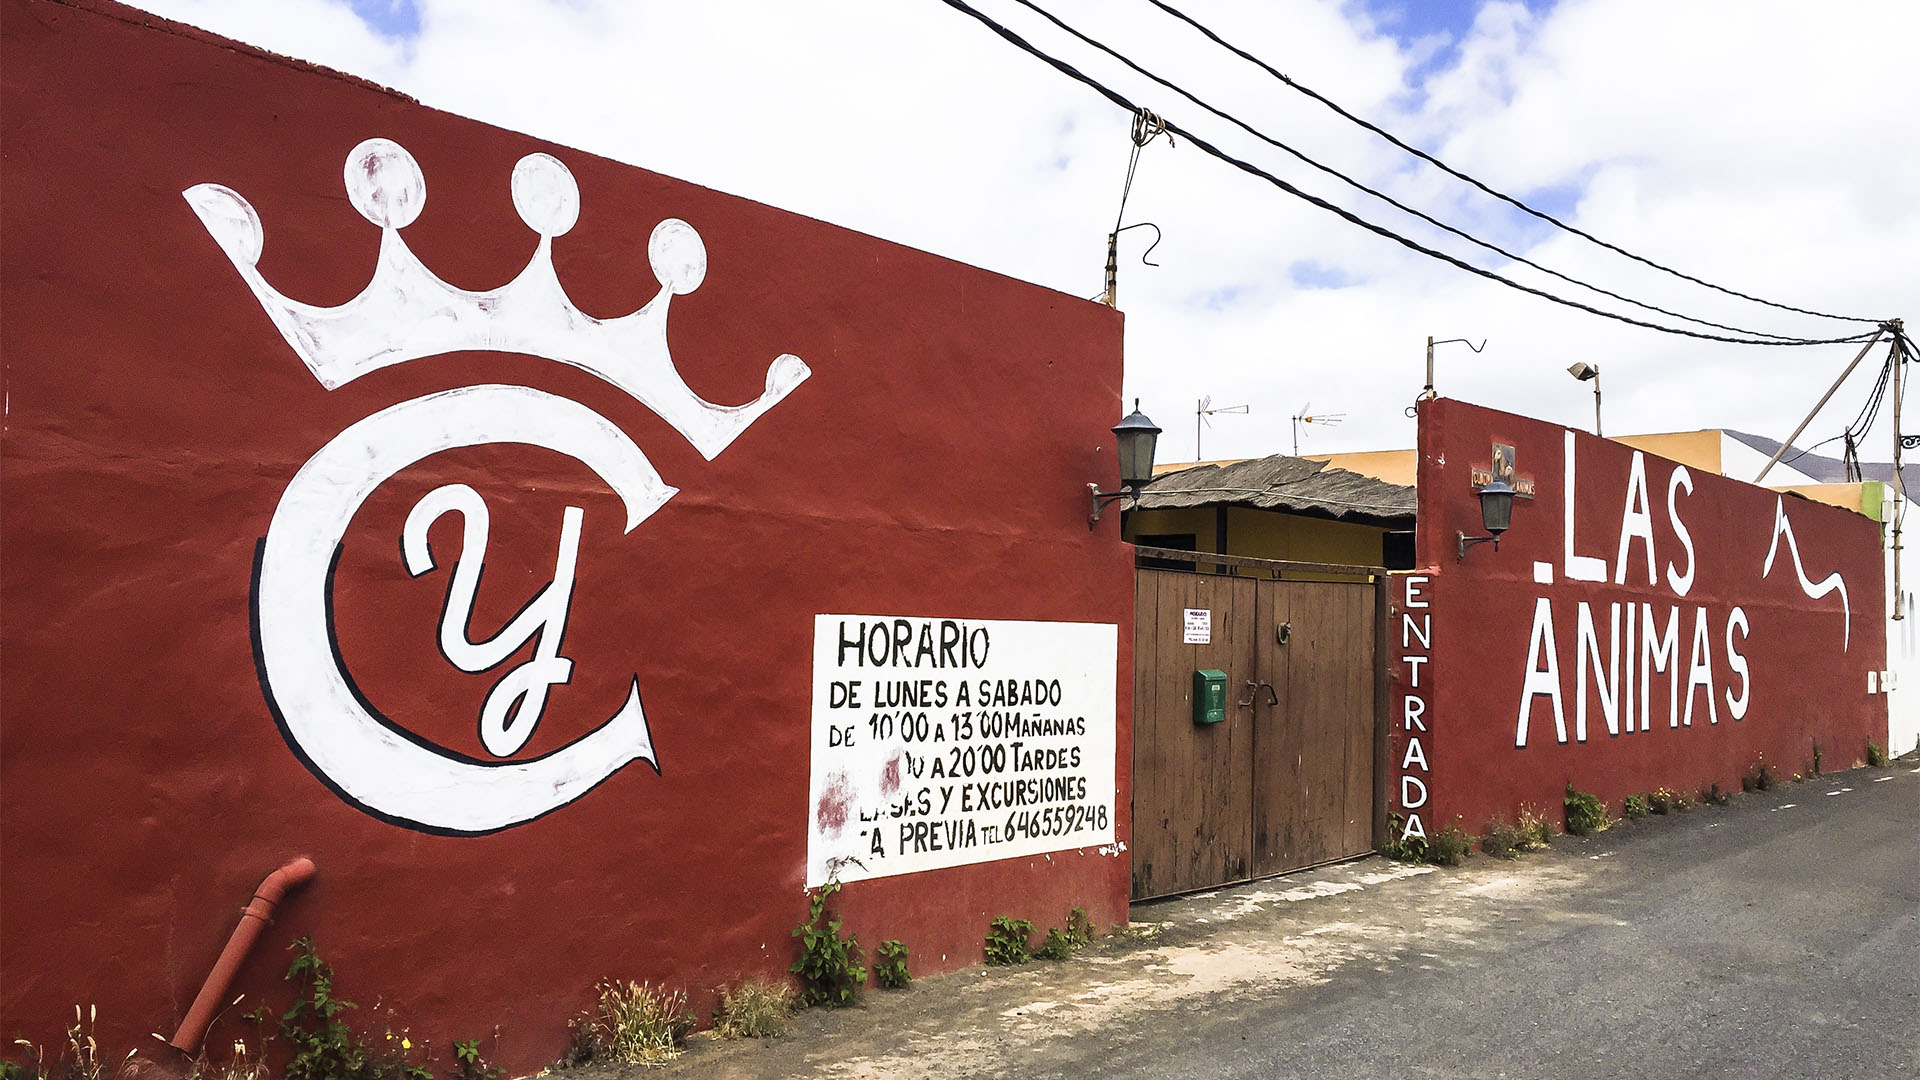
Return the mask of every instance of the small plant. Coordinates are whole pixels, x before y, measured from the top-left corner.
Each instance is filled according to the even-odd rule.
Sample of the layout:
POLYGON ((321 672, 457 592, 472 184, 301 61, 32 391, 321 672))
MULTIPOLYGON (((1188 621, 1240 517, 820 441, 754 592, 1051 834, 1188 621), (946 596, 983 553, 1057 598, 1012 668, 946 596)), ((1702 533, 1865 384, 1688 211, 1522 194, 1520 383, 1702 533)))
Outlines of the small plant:
POLYGON ((683 992, 654 987, 647 983, 609 981, 598 985, 599 1001, 592 1028, 601 1056, 620 1065, 657 1066, 678 1057, 694 1023, 683 992))
POLYGON ((1519 846, 1521 851, 1543 850, 1551 846, 1553 834, 1553 827, 1544 810, 1524 803, 1519 810, 1518 828, 1523 837, 1519 846))
POLYGON ((196 1058, 187 1073, 186 1080, 270 1080, 271 1075, 260 1055, 252 1050, 244 1038, 238 1038, 233 1041, 230 1054, 224 1062, 214 1062, 204 1049, 196 1058))
POLYGON ((884 989, 898 989, 906 987, 911 981, 908 966, 908 948, 900 941, 890 939, 881 943, 877 948, 874 972, 876 979, 884 989))
POLYGON ((1029 944, 1033 928, 1032 921, 1013 918, 1003 914, 992 921, 984 941, 984 955, 987 964, 1005 966, 1024 964, 1031 959, 1029 944))
POLYGON ((1762 759, 1757 761, 1752 772, 1742 778, 1742 788, 1743 792, 1768 791, 1776 785, 1777 780, 1767 763, 1762 759))
POLYGON ((1711 782, 1708 787, 1702 790, 1700 797, 1703 803, 1719 806, 1726 806, 1730 801, 1730 793, 1723 792, 1717 782, 1711 782))
POLYGON ((1074 947, 1066 932, 1059 928, 1049 928, 1040 947, 1034 951, 1034 957, 1051 961, 1064 961, 1072 955, 1074 947))
POLYGON ((1647 797, 1647 808, 1650 813, 1656 815, 1665 815, 1673 811, 1676 794, 1670 789, 1663 786, 1650 793, 1647 797))
POLYGON ((1407 835, 1404 830, 1405 819, 1397 813, 1389 813, 1389 843, 1380 851, 1384 856, 1397 861, 1423 863, 1427 861, 1428 841, 1424 835, 1407 835))
POLYGON ((1808 776, 1816 778, 1822 776, 1823 756, 1822 746, 1818 740, 1814 739, 1811 743, 1811 757, 1808 770, 1808 776))
POLYGON ((1430 837, 1427 847, 1427 861, 1434 865, 1458 866, 1470 851, 1477 838, 1465 832, 1457 819, 1445 829, 1430 837))
POLYGON ((1887 764, 1888 759, 1884 750, 1872 740, 1867 740, 1865 748, 1866 756, 1866 764, 1870 767, 1880 767, 1887 764))
POLYGON ((1087 946, 1093 941, 1095 934, 1094 928, 1087 911, 1084 907, 1074 907, 1070 912, 1066 933, 1070 941, 1075 948, 1087 946))
POLYGON ((1569 781, 1565 790, 1565 829, 1570 834, 1584 836, 1603 831, 1608 823, 1606 806, 1595 795, 1577 790, 1569 781))
POLYGON ((335 996, 332 967, 319 956, 311 936, 302 936, 288 947, 296 954, 284 978, 296 984, 296 998, 280 1019, 279 1032, 294 1051, 284 1070, 285 1080, 367 1080, 374 1074, 366 1049, 341 1017, 345 1012, 358 1008, 354 1003, 335 996))
POLYGON ((452 1044, 454 1056, 453 1080, 496 1080, 504 1075, 504 1070, 491 1065, 482 1054, 480 1039, 454 1040, 452 1044))
POLYGON ((1501 815, 1496 815, 1487 825, 1481 841, 1482 853, 1492 857, 1511 860, 1518 856, 1524 836, 1520 828, 1510 823, 1501 815))
POLYGON ((1642 818, 1650 814, 1649 796, 1642 794, 1634 794, 1627 797, 1623 806, 1623 817, 1630 820, 1642 818))
POLYGON ((763 978, 750 979, 731 989, 722 991, 719 1004, 714 1012, 714 1030, 726 1038, 767 1038, 782 1034, 795 1005, 795 995, 789 987, 763 978))
POLYGON ((842 922, 837 913, 828 910, 828 899, 842 887, 835 874, 821 887, 809 891, 810 907, 808 918, 792 932, 801 942, 800 956, 788 969, 802 980, 801 1004, 808 1007, 819 1005, 842 1007, 854 1004, 859 987, 867 981, 867 968, 860 963, 861 951, 855 934, 841 935, 842 922))
POLYGON ((600 1046, 595 1036, 593 1015, 582 1014, 569 1021, 569 1045, 553 1068, 560 1070, 581 1067, 597 1061, 600 1056, 600 1046))

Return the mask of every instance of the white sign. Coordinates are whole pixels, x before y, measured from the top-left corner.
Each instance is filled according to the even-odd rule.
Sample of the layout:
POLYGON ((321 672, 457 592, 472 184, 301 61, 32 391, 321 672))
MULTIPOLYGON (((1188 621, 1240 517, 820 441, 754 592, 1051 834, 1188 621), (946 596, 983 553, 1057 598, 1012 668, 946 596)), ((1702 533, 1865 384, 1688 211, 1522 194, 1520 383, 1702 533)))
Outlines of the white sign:
POLYGON ((1211 613, 1209 609, 1184 609, 1184 644, 1211 644, 1211 613))
POLYGON ((822 885, 836 870, 841 881, 851 881, 1114 843, 1118 627, 1110 624, 909 618, 866 615, 817 615, 815 624, 807 885, 822 885))

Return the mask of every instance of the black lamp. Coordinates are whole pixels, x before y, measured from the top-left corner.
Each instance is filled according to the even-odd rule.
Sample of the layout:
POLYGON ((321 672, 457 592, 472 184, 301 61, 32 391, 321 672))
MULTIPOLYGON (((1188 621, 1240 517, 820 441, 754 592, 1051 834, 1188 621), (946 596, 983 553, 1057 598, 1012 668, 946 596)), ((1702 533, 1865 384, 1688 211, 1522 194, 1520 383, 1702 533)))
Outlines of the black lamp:
POLYGON ((1121 491, 1101 492, 1096 484, 1088 484, 1091 500, 1089 529, 1095 526, 1107 504, 1116 499, 1137 496, 1141 488, 1152 479, 1155 450, 1158 436, 1162 430, 1140 411, 1137 398, 1134 411, 1111 429, 1115 436, 1122 484, 1121 491))
POLYGON ((1463 560, 1468 548, 1475 544, 1491 542, 1497 551, 1500 535, 1510 527, 1515 489, 1503 479, 1495 476, 1478 490, 1483 526, 1490 535, 1470 538, 1463 532, 1458 534, 1458 558, 1463 560))

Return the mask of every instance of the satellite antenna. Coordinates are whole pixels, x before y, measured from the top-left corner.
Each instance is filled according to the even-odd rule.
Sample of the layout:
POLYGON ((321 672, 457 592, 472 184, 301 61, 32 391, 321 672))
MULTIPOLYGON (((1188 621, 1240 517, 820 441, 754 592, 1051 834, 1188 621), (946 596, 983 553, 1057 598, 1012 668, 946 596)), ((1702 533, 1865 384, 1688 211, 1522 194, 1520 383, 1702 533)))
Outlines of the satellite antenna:
POLYGON ((1250 406, 1244 404, 1230 407, 1213 407, 1211 395, 1197 400, 1196 417, 1196 449, 1195 458, 1196 462, 1204 460, 1201 450, 1201 430, 1203 423, 1210 427, 1210 422, 1207 418, 1216 414, 1236 414, 1245 415, 1250 412, 1250 406))
POLYGON ((1328 413, 1312 414, 1310 402, 1302 408, 1301 413, 1292 417, 1293 425, 1293 456, 1299 457, 1300 424, 1319 424, 1329 426, 1339 425, 1344 419, 1346 413, 1328 413))

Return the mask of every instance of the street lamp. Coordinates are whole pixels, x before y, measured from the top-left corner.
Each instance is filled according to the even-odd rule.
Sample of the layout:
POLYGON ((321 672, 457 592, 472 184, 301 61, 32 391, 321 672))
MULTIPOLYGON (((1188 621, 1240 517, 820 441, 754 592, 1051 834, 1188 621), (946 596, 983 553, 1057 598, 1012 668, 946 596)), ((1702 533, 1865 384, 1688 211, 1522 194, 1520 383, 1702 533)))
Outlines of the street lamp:
POLYGON ((1594 384, 1595 412, 1595 436, 1601 436, 1601 388, 1599 379, 1600 371, 1598 367, 1584 362, 1576 362, 1568 368, 1569 373, 1578 380, 1583 381, 1591 380, 1594 384))
POLYGON ((1115 436, 1122 486, 1119 491, 1102 492, 1094 482, 1087 485, 1091 497, 1090 530, 1096 525, 1108 503, 1120 498, 1137 497, 1141 488, 1152 479, 1156 441, 1161 429, 1140 412, 1136 398, 1135 410, 1111 429, 1115 436))
POLYGON ((1458 533, 1458 559, 1463 560, 1468 549, 1475 544, 1491 542, 1497 551, 1500 536, 1510 527, 1515 489, 1503 479, 1495 476, 1478 490, 1483 526, 1490 535, 1470 538, 1464 532, 1458 533))

